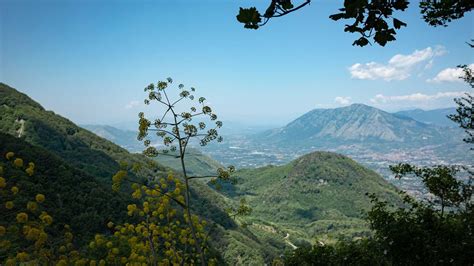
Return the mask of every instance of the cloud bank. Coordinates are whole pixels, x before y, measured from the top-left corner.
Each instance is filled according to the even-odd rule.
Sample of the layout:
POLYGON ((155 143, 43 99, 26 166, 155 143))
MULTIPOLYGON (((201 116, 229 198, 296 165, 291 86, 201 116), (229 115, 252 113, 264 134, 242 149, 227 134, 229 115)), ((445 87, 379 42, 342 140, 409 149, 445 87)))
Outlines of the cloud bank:
POLYGON ((406 95, 390 96, 386 96, 382 94, 377 94, 374 98, 370 99, 370 102, 380 104, 380 103, 395 102, 419 102, 436 100, 446 98, 452 98, 464 96, 465 92, 461 91, 453 91, 451 92, 439 92, 435 94, 431 94, 415 93, 406 95))
POLYGON ((422 50, 416 50, 412 53, 407 55, 399 54, 394 56, 385 64, 374 62, 364 63, 366 64, 357 63, 349 67, 349 72, 351 73, 351 77, 355 79, 370 80, 379 80, 379 79, 387 81, 398 80, 403 80, 407 79, 415 68, 421 65, 425 65, 424 68, 430 68, 433 64, 433 58, 440 56, 446 53, 445 48, 440 46, 435 48, 428 47, 422 50))
MULTIPOLYGON (((462 81, 461 77, 465 74, 464 73, 462 68, 446 68, 438 73, 433 79, 429 79, 426 81, 431 82, 439 83, 442 82, 462 82, 462 81)), ((472 70, 474 71, 474 64, 470 64, 468 67, 472 70)))

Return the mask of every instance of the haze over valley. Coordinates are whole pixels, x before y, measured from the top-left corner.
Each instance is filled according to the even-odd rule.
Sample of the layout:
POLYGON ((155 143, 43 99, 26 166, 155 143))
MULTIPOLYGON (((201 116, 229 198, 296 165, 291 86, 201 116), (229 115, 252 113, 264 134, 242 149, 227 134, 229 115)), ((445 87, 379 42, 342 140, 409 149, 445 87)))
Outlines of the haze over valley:
MULTIPOLYGON (((198 144, 194 144, 195 148, 222 165, 234 165, 239 169, 263 167, 269 165, 283 165, 301 156, 316 151, 328 151, 346 155, 380 174, 395 185, 417 197, 423 197, 426 192, 418 180, 399 180, 394 178, 389 168, 390 165, 409 162, 429 166, 447 164, 474 165, 474 159, 466 154, 465 146, 462 141, 464 131, 446 117, 456 112, 454 108, 437 109, 426 111, 418 109, 391 113, 362 104, 353 104, 348 106, 332 109, 314 109, 284 126, 271 129, 262 129, 240 124, 235 125, 231 131, 223 133, 224 139, 222 143, 211 144, 201 149, 198 144)), ((136 131, 119 129, 110 126, 96 125, 85 125, 84 127, 101 136, 133 152, 142 152, 144 145, 136 139, 136 131)), ((165 161, 170 160, 164 156, 165 161)))

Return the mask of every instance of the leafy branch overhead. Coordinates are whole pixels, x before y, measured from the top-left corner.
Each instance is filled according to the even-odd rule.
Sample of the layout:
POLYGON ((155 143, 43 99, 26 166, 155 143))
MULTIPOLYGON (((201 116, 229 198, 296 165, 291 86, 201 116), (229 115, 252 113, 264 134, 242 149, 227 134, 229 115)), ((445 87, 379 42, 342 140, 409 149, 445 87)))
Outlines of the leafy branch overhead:
POLYGON ((425 22, 432 26, 442 26, 446 27, 448 23, 454 20, 464 17, 464 14, 470 11, 474 8, 474 1, 470 0, 439 0, 435 1, 421 1, 419 5, 425 22))
POLYGON ((369 38, 373 38, 374 42, 375 42, 382 46, 385 46, 387 42, 396 40, 395 36, 396 32, 395 30, 407 25, 407 24, 393 17, 393 12, 399 10, 404 11, 408 6, 409 2, 405 0, 387 1, 366 1, 362 0, 356 1, 345 0, 344 7, 340 9, 341 13, 334 14, 328 17, 336 21, 342 19, 352 19, 355 21, 351 24, 345 25, 344 32, 358 33, 362 36, 354 41, 353 45, 364 46, 370 43, 369 38), (392 19, 392 23, 393 27, 389 27, 388 19, 392 19))
MULTIPOLYGON (((344 31, 362 35, 352 43, 360 47, 365 46, 372 41, 384 47, 388 42, 396 40, 395 36, 398 30, 408 25, 393 16, 394 12, 399 11, 405 11, 408 7, 410 1, 404 0, 345 0, 343 7, 339 9, 339 13, 334 14, 329 16, 329 18, 336 21, 342 19, 351 20, 351 23, 344 26, 344 31)), ((432 0, 430 1, 421 1, 419 5, 423 18, 430 26, 445 26, 453 20, 461 18, 474 7, 474 1, 470 0, 432 0)), ((240 23, 243 23, 245 28, 252 29, 257 29, 267 23, 271 18, 282 17, 305 6, 310 4, 311 0, 303 0, 300 4, 295 6, 291 0, 272 0, 263 15, 254 7, 240 9, 237 19, 240 23)))
POLYGON ((303 7, 310 4, 311 0, 306 0, 302 3, 296 7, 292 4, 291 0, 272 0, 269 6, 263 15, 254 7, 248 8, 240 8, 239 14, 237 16, 237 20, 242 23, 244 23, 244 27, 250 29, 257 29, 262 26, 266 24, 271 18, 280 17, 286 15, 303 7))

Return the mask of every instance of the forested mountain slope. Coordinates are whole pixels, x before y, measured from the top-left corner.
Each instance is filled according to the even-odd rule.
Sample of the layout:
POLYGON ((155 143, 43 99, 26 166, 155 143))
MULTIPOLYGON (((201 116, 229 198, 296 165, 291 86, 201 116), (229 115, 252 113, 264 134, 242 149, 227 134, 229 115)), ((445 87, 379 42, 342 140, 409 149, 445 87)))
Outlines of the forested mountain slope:
MULTIPOLYGON (((111 177, 119 168, 119 162, 125 162, 131 165, 137 163, 145 163, 152 162, 142 155, 135 154, 131 154, 124 149, 96 135, 89 131, 79 127, 69 120, 51 111, 46 110, 27 96, 0 82, 0 132, 6 133, 21 138, 34 145, 44 148, 60 157, 78 169, 87 170, 88 173, 98 178, 103 182, 110 183, 111 177)), ((166 172, 166 168, 157 164, 150 168, 146 168, 141 177, 144 178, 153 173, 166 172)))
MULTIPOLYGON (((79 242, 83 242, 98 232, 103 232, 108 221, 123 221, 126 217, 126 206, 128 199, 125 194, 113 192, 110 186, 102 183, 86 172, 75 168, 57 156, 42 148, 33 146, 22 140, 6 134, 0 133, 0 165, 4 165, 3 169, 14 169, 5 165, 9 163, 5 159, 6 152, 14 152, 16 156, 23 159, 25 163, 32 161, 35 165, 35 173, 30 177, 23 171, 17 170, 13 173, 2 173, 6 176, 16 176, 14 182, 22 191, 22 198, 15 202, 15 204, 22 205, 39 193, 44 194, 47 199, 45 204, 47 212, 52 214, 57 224, 70 224, 79 242)), ((55 236, 63 229, 55 227, 55 236)), ((7 219, 7 216, 1 215, 1 219, 7 219)))

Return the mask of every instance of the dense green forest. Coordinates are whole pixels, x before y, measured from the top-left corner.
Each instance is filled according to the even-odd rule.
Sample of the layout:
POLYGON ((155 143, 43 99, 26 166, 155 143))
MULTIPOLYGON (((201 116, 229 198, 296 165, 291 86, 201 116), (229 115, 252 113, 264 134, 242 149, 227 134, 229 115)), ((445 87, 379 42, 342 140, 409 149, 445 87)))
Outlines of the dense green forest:
MULTIPOLYGON (((55 218, 55 226, 68 223, 74 232, 79 243, 83 243, 96 233, 101 232, 109 220, 124 220, 127 199, 123 193, 114 193, 110 186, 100 183, 94 176, 73 167, 59 157, 42 148, 36 147, 18 138, 0 133, 0 151, 2 155, 1 166, 6 169, 6 163, 5 155, 12 151, 26 162, 35 162, 35 175, 29 176, 23 172, 13 168, 10 172, 4 171, 4 176, 14 176, 16 185, 21 188, 21 197, 15 201, 15 205, 26 205, 28 198, 32 198, 38 193, 44 194, 49 201, 44 205, 45 210, 55 218)), ((2 215, 1 220, 2 225, 8 222, 9 216, 2 215)), ((57 227, 52 234, 58 236, 57 227)), ((7 210, 2 209, 2 213, 7 210)))

